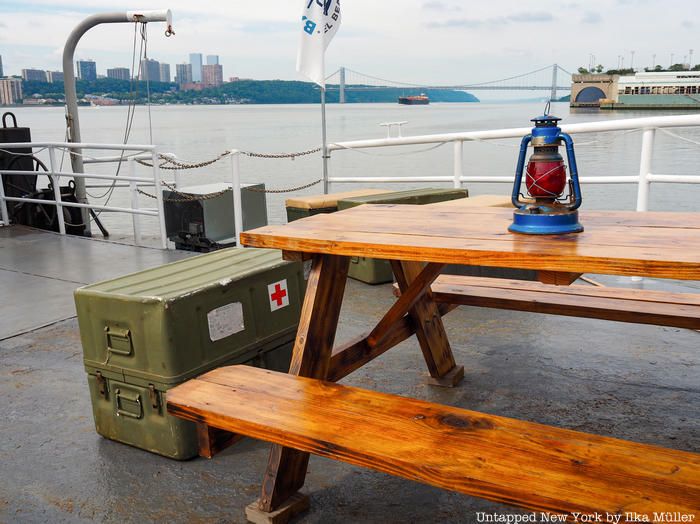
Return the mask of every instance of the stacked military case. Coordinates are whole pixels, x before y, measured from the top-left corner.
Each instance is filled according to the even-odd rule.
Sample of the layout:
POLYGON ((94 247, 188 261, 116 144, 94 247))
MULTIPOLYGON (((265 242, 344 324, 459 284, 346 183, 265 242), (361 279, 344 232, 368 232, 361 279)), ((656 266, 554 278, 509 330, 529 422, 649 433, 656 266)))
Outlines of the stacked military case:
POLYGON ((344 199, 386 193, 386 190, 376 189, 358 189, 356 190, 338 193, 297 197, 288 199, 285 202, 288 222, 315 215, 320 214, 336 212, 338 209, 338 201, 344 199))
MULTIPOLYGON (((379 194, 343 199, 338 202, 338 211, 365 204, 403 204, 424 205, 453 200, 467 198, 469 192, 465 189, 440 189, 428 188, 379 194)), ((350 264, 348 276, 357 280, 370 284, 379 284, 393 281, 393 273, 389 262, 385 260, 380 260, 363 257, 353 257, 350 264)))
POLYGON ((284 371, 288 368, 306 286, 301 263, 284 262, 280 252, 273 250, 232 248, 203 255, 78 289, 75 296, 86 370, 97 432, 105 437, 172 458, 183 460, 198 455, 196 424, 170 416, 165 410, 165 391, 188 379, 219 366, 243 363, 284 371))

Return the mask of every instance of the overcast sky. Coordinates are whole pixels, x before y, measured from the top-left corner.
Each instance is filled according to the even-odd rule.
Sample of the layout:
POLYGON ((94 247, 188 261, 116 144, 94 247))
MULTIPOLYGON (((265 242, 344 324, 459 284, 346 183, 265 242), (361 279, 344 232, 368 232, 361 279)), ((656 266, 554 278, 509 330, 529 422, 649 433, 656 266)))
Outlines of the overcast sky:
MULTIPOLYGON (((635 67, 651 65, 653 53, 661 65, 682 61, 692 47, 700 56, 700 11, 696 0, 536 0, 471 1, 459 0, 343 0, 343 23, 327 54, 327 72, 332 72, 341 65, 376 76, 413 83, 446 84, 486 81, 529 71, 556 62, 571 71, 588 64, 590 53, 605 67, 616 67, 622 54, 628 67, 633 49, 635 67)), ((225 77, 235 76, 260 79, 300 79, 294 69, 302 5, 307 0, 139 0, 128 4, 90 0, 1 0, 0 5, 0 49, 6 74, 19 74, 22 68, 60 69, 62 47, 71 28, 84 17, 97 11, 122 11, 136 7, 146 9, 172 8, 176 37, 165 38, 162 24, 149 24, 149 57, 172 64, 184 62, 190 52, 220 55, 225 77)), ((82 40, 75 57, 95 59, 100 75, 109 67, 130 65, 133 28, 126 24, 118 26, 102 26, 91 30, 82 40)))

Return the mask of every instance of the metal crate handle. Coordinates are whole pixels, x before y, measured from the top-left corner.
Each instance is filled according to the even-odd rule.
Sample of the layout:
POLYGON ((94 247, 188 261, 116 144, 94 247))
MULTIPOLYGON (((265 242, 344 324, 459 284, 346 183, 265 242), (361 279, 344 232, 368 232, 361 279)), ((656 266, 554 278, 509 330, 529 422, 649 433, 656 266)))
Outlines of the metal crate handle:
POLYGON ((143 412, 143 410, 139 394, 137 393, 130 395, 123 394, 120 389, 116 389, 115 394, 116 410, 118 416, 124 416, 136 419, 141 419, 143 412), (131 411, 126 407, 122 405, 122 401, 126 401, 135 404, 137 408, 137 412, 131 411))
POLYGON ((104 328, 106 340, 106 348, 108 352, 118 355, 124 356, 128 356, 132 354, 133 344, 132 345, 131 333, 129 329, 116 328, 108 326, 104 328), (125 348, 114 347, 117 345, 113 342, 121 342, 120 346, 124 344, 125 348))

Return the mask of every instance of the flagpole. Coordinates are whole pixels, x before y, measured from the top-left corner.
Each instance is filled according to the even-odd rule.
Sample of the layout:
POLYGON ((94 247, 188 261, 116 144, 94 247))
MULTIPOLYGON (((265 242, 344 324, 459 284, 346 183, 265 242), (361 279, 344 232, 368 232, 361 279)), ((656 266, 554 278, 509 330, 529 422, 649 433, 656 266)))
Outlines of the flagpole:
POLYGON ((328 194, 329 190, 328 171, 328 161, 329 157, 328 155, 327 138, 326 115, 326 91, 325 87, 321 87, 321 103, 322 125, 322 147, 323 169, 323 188, 324 194, 328 194))

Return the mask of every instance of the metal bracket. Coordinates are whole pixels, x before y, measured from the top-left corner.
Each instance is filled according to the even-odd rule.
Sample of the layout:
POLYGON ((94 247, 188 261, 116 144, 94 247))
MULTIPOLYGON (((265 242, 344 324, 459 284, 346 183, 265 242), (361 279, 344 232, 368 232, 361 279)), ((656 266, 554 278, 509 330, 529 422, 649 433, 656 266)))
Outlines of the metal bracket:
POLYGON ((148 390, 149 392, 149 397, 151 404, 154 409, 158 409, 160 404, 158 393, 153 384, 149 384, 148 390))
POLYGON ((108 392, 106 380, 100 371, 96 371, 96 378, 98 389, 99 395, 106 399, 107 397, 107 390, 108 392))

